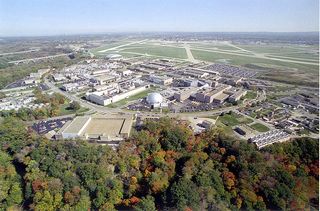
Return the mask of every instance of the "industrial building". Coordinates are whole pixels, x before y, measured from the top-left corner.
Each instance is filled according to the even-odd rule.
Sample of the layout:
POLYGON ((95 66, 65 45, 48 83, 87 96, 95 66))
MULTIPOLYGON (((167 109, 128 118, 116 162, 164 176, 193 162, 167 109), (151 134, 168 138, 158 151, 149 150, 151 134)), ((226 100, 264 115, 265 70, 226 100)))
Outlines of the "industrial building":
POLYGON ((231 86, 227 85, 220 85, 220 86, 214 89, 210 89, 204 90, 200 92, 196 93, 196 100, 200 102, 207 103, 212 103, 214 99, 217 99, 219 102, 226 99, 229 95, 224 94, 223 92, 231 88, 231 86))
POLYGON ((87 93, 86 98, 88 100, 99 105, 103 105, 104 106, 117 102, 126 98, 132 96, 141 92, 149 88, 149 85, 144 85, 146 86, 141 86, 125 92, 118 94, 114 94, 118 92, 118 88, 110 87, 112 88, 102 91, 93 92, 91 93, 87 93))
POLYGON ((247 91, 245 90, 239 90, 237 91, 233 94, 230 96, 228 100, 231 102, 236 102, 241 99, 241 97, 245 96, 247 93, 247 91))
POLYGON ((180 102, 182 102, 189 98, 192 94, 197 93, 195 92, 199 89, 195 87, 189 87, 187 88, 186 88, 175 93, 174 94, 174 99, 180 102))
POLYGON ((67 123, 60 129, 56 135, 56 139, 72 139, 76 138, 93 141, 98 143, 102 143, 106 144, 110 143, 115 144, 114 142, 117 141, 118 143, 124 139, 129 137, 131 130, 133 122, 131 115, 121 116, 112 116, 97 115, 95 116, 81 116, 77 117, 72 121, 67 123))
POLYGON ((98 83, 100 85, 108 84, 116 81, 116 77, 112 75, 100 75, 102 76, 97 76, 90 79, 91 82, 98 83))
POLYGON ((165 76, 159 76, 151 75, 149 78, 150 81, 154 83, 164 85, 168 85, 172 84, 173 80, 173 78, 165 76))

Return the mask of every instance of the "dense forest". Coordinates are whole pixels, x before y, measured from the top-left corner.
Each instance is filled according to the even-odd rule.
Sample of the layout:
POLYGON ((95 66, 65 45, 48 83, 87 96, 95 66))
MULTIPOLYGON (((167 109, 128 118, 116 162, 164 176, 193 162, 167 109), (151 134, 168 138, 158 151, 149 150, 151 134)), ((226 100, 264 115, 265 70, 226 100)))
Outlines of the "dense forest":
POLYGON ((228 137, 221 129, 217 128, 196 136, 190 130, 185 122, 179 120, 163 118, 158 121, 148 121, 139 131, 135 131, 130 139, 122 143, 116 152, 107 146, 93 145, 80 140, 50 141, 33 133, 19 120, 7 117, 0 125, 0 210, 8 209, 13 210, 25 209, 38 210, 141 210, 255 210, 286 210, 309 209, 318 211, 319 183, 318 179, 319 167, 318 140, 305 138, 271 146, 261 151, 257 150, 254 145, 228 137))

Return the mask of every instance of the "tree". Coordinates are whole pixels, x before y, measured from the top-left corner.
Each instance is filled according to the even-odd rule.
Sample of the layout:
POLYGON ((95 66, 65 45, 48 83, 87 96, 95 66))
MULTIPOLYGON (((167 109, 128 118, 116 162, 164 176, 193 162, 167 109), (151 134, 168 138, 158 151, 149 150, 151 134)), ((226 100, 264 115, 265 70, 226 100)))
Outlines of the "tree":
POLYGON ((182 178, 173 184, 169 191, 169 199, 174 207, 178 207, 180 209, 184 209, 188 207, 195 208, 195 209, 199 207, 200 199, 199 192, 196 190, 198 189, 196 185, 190 180, 185 178, 182 178))
POLYGON ((71 102, 69 107, 73 110, 77 111, 78 110, 82 107, 80 105, 77 101, 73 101, 71 102))
POLYGON ((149 195, 146 195, 148 196, 142 198, 136 206, 134 206, 134 209, 137 211, 156 211, 155 202, 154 197, 153 197, 149 195))

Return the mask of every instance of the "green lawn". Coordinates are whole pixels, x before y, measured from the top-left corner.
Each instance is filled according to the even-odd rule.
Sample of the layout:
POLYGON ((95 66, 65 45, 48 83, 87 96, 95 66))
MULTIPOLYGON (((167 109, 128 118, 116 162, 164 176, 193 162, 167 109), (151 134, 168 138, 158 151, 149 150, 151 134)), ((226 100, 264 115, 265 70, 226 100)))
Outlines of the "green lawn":
POLYGON ((238 115, 234 113, 230 114, 226 114, 218 118, 218 121, 226 125, 232 127, 241 124, 249 124, 253 122, 253 120, 245 117, 241 115, 238 115))
POLYGON ((197 50, 192 50, 192 53, 195 59, 211 62, 219 62, 220 59, 228 59, 231 64, 236 65, 242 65, 253 64, 260 65, 258 64, 267 65, 276 65, 283 68, 283 69, 294 68, 301 70, 317 73, 319 68, 319 64, 317 65, 312 65, 300 64, 288 62, 278 61, 266 59, 256 58, 252 57, 248 57, 244 55, 234 55, 222 53, 212 52, 197 50))
POLYGON ((259 132, 265 132, 269 131, 269 128, 264 125, 263 125, 259 123, 254 123, 256 124, 252 124, 250 127, 255 130, 259 132))
POLYGON ((144 46, 137 48, 124 49, 123 51, 120 51, 120 55, 122 52, 126 52, 128 53, 132 52, 136 53, 153 55, 156 56, 160 56, 174 58, 186 59, 188 57, 184 48, 180 48, 163 46, 152 46, 142 47, 144 46))
POLYGON ((246 95, 243 97, 246 99, 255 99, 257 95, 257 93, 253 91, 248 91, 246 95))
POLYGON ((65 104, 60 105, 59 112, 60 110, 59 114, 60 116, 72 114, 78 113, 82 113, 88 111, 88 109, 83 107, 82 106, 79 110, 75 111, 69 108, 70 103, 69 105, 69 103, 65 103, 65 104))
POLYGON ((135 95, 131 96, 127 98, 111 104, 107 105, 106 107, 110 108, 114 108, 121 107, 127 104, 128 102, 133 101, 144 98, 145 97, 150 93, 155 91, 157 89, 153 87, 151 88, 150 88, 146 90, 135 95))

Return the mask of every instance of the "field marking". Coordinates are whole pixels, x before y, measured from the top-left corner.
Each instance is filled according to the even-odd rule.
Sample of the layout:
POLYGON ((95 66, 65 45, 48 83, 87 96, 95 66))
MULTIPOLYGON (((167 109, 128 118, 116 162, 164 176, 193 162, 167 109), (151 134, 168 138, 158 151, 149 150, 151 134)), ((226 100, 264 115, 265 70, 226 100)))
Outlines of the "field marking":
POLYGON ((318 66, 320 64, 318 63, 308 62, 298 61, 290 60, 286 59, 274 58, 267 57, 262 54, 263 55, 259 54, 250 55, 235 53, 227 52, 223 52, 216 50, 208 50, 192 48, 191 50, 195 50, 202 51, 210 52, 223 54, 227 54, 241 56, 245 57, 258 58, 263 59, 276 61, 280 61, 284 62, 291 63, 305 64, 318 66))
POLYGON ((102 50, 98 51, 99 53, 103 53, 110 50, 115 50, 119 48, 135 44, 139 44, 145 42, 147 39, 144 40, 136 41, 130 43, 124 44, 117 46, 102 50))

